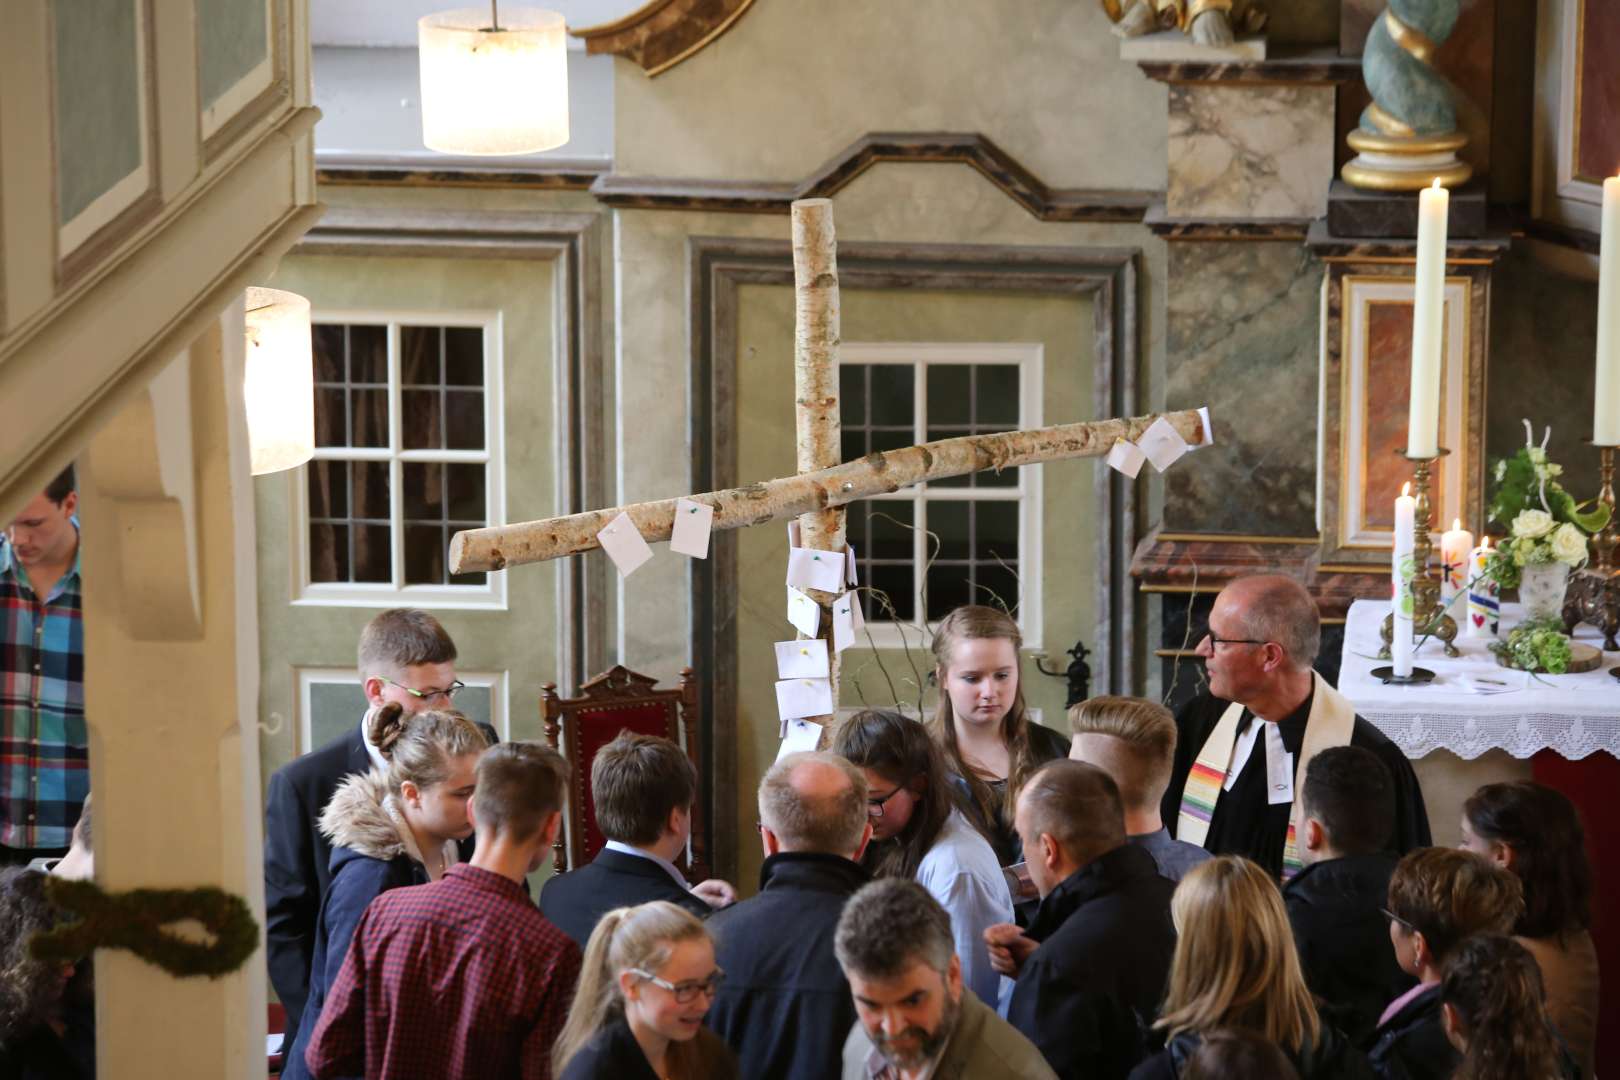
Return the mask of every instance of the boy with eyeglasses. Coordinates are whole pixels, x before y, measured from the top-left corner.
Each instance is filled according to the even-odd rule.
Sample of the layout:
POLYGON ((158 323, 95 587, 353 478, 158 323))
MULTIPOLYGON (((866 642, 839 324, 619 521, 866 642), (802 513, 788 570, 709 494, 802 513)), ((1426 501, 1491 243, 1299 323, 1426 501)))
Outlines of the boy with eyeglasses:
POLYGON ((502 1077, 549 1080, 552 1049, 563 1027, 580 972, 581 950, 534 906, 524 888, 524 878, 544 864, 560 829, 566 766, 556 751, 536 743, 516 742, 489 749, 478 761, 475 795, 467 807, 479 840, 471 863, 453 865, 438 882, 388 891, 370 903, 358 924, 348 953, 305 1054, 305 1064, 316 1078, 362 1076, 375 1080, 432 1077, 447 1080, 502 1077))
MULTIPOLYGON (((387 763, 364 735, 371 712, 393 701, 410 715, 430 709, 450 709, 453 696, 463 685, 456 678, 457 647, 434 616, 416 609, 389 609, 378 614, 363 628, 357 656, 369 711, 348 732, 281 768, 271 778, 267 790, 264 854, 266 909, 267 961, 271 981, 286 1012, 288 1032, 296 1032, 308 992, 318 914, 330 881, 331 843, 319 830, 317 821, 343 779, 387 763)), ((498 741, 493 730, 481 724, 491 744, 498 741)))

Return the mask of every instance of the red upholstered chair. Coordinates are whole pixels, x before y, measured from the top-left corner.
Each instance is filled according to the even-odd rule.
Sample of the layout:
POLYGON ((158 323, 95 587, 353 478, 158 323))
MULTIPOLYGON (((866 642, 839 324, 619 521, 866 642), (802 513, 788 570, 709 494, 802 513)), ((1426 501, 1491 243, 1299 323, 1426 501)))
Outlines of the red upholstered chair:
MULTIPOLYGON (((667 738, 683 746, 701 779, 697 686, 691 668, 682 668, 678 688, 658 691, 654 680, 619 665, 583 684, 578 698, 560 699, 553 683, 544 684, 542 710, 547 741, 564 755, 569 764, 568 837, 558 836, 553 863, 559 872, 589 864, 606 842, 597 824, 590 782, 591 766, 597 751, 624 730, 667 738)), ((692 841, 689 855, 681 868, 694 884, 709 877, 702 825, 703 793, 701 788, 693 807, 692 841)))

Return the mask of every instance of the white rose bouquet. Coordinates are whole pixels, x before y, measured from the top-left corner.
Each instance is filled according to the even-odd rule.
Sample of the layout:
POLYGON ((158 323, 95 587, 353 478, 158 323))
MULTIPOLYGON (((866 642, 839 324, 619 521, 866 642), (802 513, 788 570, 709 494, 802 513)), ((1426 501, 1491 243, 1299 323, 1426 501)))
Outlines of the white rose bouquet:
POLYGON ((1580 504, 1557 482, 1563 467, 1548 460, 1545 449, 1551 431, 1549 427, 1539 447, 1533 443, 1531 425, 1525 420, 1527 442, 1513 457, 1497 461, 1492 474, 1497 488, 1492 499, 1489 517, 1510 532, 1488 562, 1486 573, 1504 588, 1517 587, 1524 566, 1558 562, 1576 569, 1588 560, 1588 536, 1599 532, 1609 521, 1609 508, 1592 500, 1580 504))

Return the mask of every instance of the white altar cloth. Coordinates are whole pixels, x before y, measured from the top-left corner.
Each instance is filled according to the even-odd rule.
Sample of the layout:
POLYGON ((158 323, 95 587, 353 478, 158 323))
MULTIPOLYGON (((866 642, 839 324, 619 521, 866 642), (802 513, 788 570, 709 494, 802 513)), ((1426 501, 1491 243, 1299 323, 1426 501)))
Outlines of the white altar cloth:
MULTIPOLYGON (((1415 663, 1436 673, 1435 682, 1418 686, 1385 685, 1369 672, 1389 662, 1375 659, 1380 647, 1379 628, 1390 609, 1389 601, 1356 600, 1349 609, 1338 689, 1352 701, 1358 714, 1379 728, 1413 759, 1442 748, 1469 760, 1498 747, 1521 759, 1548 748, 1573 761, 1603 749, 1620 758, 1620 683, 1608 670, 1620 665, 1620 653, 1606 653, 1597 670, 1578 674, 1536 676, 1500 666, 1488 649, 1489 639, 1457 637, 1460 658, 1446 658, 1441 641, 1433 637, 1416 652, 1415 663), (1514 689, 1485 695, 1470 690, 1463 681, 1468 674, 1501 680, 1514 689)), ((1501 626, 1504 634, 1524 618, 1519 604, 1502 604, 1501 626)), ((1573 636, 1601 649, 1601 633, 1584 623, 1573 636)))

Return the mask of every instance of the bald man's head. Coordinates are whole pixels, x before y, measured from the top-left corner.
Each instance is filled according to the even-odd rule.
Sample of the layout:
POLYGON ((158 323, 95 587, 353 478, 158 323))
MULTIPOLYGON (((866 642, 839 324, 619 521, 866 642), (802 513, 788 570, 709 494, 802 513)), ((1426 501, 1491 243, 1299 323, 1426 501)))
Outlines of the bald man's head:
POLYGON ((1296 671, 1307 671, 1312 667, 1320 647, 1320 612, 1308 591, 1295 579, 1281 575, 1255 575, 1238 579, 1227 585, 1218 596, 1211 614, 1212 624, 1220 614, 1227 636, 1274 643, 1282 649, 1296 671))
POLYGON ((766 773, 759 790, 760 822, 776 836, 782 851, 819 853, 851 857, 862 847, 868 818, 867 808, 868 788, 863 773, 842 756, 823 752, 802 752, 783 756, 766 773))

